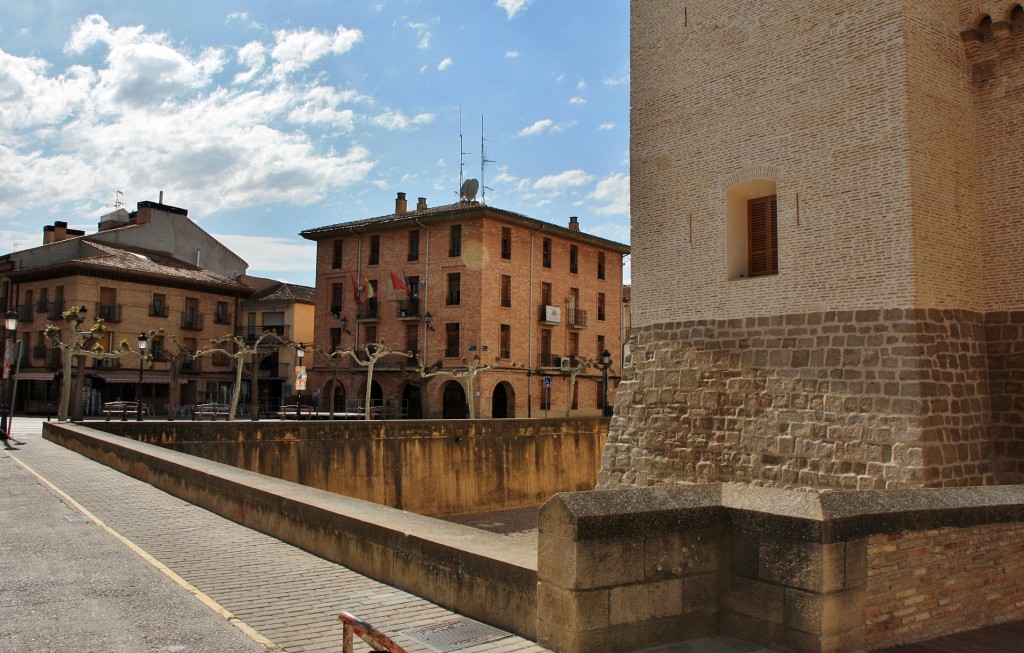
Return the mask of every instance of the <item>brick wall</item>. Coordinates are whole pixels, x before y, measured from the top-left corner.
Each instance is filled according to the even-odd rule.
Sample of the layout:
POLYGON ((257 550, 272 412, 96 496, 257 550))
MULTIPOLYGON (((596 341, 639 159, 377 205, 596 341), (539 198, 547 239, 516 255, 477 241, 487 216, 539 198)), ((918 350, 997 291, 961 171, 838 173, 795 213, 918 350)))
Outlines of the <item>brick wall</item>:
POLYGON ((869 650, 922 640, 1002 622, 1024 619, 1024 524, 1018 522, 878 535, 869 539, 867 550, 868 567, 867 576, 865 638, 869 650))

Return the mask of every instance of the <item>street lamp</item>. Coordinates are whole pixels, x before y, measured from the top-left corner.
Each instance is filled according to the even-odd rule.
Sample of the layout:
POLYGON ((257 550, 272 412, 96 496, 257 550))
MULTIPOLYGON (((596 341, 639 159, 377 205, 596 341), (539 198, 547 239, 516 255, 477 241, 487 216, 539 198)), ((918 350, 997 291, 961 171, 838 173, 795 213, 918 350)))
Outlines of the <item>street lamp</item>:
MULTIPOLYGON (((296 420, 300 419, 301 415, 301 390, 299 386, 299 378, 300 370, 296 369, 296 390, 297 394, 296 407, 296 420)), ((305 354, 305 347, 303 343, 298 343, 296 350, 297 364, 297 368, 302 368, 305 354)))
POLYGON ((431 326, 432 318, 432 314, 428 311, 423 315, 423 320, 427 328, 431 331, 436 330, 431 326))
MULTIPOLYGON (((4 385, 2 398, 3 410, 0 414, 0 426, 10 438, 10 427, 13 411, 11 403, 11 392, 14 383, 8 383, 7 379, 10 374, 10 364, 17 365, 14 348, 19 314, 15 309, 5 313, 6 340, 10 343, 6 345, 5 356, 8 363, 4 368, 3 381, 4 385)), ((9 444, 6 439, 3 444, 9 444)))
POLYGON ((136 394, 137 406, 137 421, 142 421, 142 396, 141 392, 143 375, 143 366, 145 359, 145 353, 148 342, 148 336, 144 333, 140 333, 138 337, 138 345, 140 357, 139 370, 139 377, 136 394))
POLYGON ((603 374, 602 385, 602 416, 609 416, 609 410, 607 398, 608 396, 608 372, 612 362, 611 353, 606 349, 600 354, 600 360, 603 374))

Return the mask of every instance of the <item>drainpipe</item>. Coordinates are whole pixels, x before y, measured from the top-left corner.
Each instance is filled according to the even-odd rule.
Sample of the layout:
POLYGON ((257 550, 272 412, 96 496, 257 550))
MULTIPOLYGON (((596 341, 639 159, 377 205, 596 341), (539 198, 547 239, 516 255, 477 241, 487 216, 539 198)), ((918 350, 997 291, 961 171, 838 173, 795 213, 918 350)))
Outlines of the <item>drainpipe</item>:
MULTIPOLYGON (((424 275, 420 285, 427 290, 420 297, 421 319, 428 311, 428 301, 430 285, 429 282, 429 259, 430 241, 429 228, 420 221, 419 218, 415 218, 415 223, 425 231, 425 246, 424 275)), ((429 330, 425 322, 423 322, 423 344, 421 345, 422 355, 421 362, 425 368, 427 364, 427 342, 429 330)))
MULTIPOLYGON (((535 324, 532 317, 528 320, 529 330, 529 357, 527 365, 528 392, 527 396, 528 402, 528 409, 527 418, 532 417, 532 383, 534 352, 534 334, 535 324)), ((534 291, 535 291, 534 276, 535 263, 534 258, 534 240, 537 233, 544 231, 546 225, 542 224, 539 228, 531 233, 530 242, 530 267, 529 294, 529 315, 535 316, 534 291)), ((539 326, 536 327, 539 337, 539 326)))

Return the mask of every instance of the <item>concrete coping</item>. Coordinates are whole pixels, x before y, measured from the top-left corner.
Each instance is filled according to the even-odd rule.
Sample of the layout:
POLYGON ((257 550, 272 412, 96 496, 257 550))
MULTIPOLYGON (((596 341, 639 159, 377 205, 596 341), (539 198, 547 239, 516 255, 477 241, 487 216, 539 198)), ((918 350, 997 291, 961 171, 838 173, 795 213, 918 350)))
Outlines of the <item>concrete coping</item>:
POLYGON ((496 561, 536 573, 537 565, 536 549, 532 545, 497 534, 305 486, 153 445, 147 444, 75 423, 59 423, 59 427, 73 432, 121 455, 131 452, 165 465, 186 467, 214 482, 219 481, 246 486, 271 498, 280 498, 365 524, 386 533, 417 540, 438 549, 456 550, 463 554, 496 561))
POLYGON ((541 507, 539 524, 542 532, 575 540, 613 539, 728 524, 734 528, 766 532, 801 540, 821 542, 845 541, 874 535, 936 529, 945 527, 960 528, 989 523, 1024 521, 1024 485, 895 490, 843 491, 831 490, 818 493, 805 490, 790 490, 758 487, 740 483, 620 489, 558 494, 541 507))

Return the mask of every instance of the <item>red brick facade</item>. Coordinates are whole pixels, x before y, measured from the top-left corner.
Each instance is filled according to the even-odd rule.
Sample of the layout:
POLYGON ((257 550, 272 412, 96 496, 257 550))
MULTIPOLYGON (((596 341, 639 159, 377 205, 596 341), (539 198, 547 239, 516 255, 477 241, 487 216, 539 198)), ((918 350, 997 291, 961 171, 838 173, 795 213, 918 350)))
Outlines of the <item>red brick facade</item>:
MULTIPOLYGON (((395 351, 414 353, 414 358, 385 357, 375 369, 373 403, 382 403, 386 417, 464 417, 468 411, 467 395, 478 418, 564 416, 572 385, 575 389, 575 415, 601 414, 602 371, 591 364, 574 377, 570 371, 580 360, 597 361, 605 348, 613 353, 612 389, 617 375, 621 339, 622 259, 629 247, 579 232, 574 221, 569 229, 471 201, 428 209, 422 198, 416 210, 406 211, 404 194, 400 194, 395 214, 308 230, 301 235, 317 242, 316 343, 320 352, 378 342, 395 351), (444 374, 423 379, 412 371, 422 360, 428 368, 440 361, 444 374), (374 298, 357 303, 355 287, 365 283, 375 287, 374 298), (463 373, 473 365, 491 367, 471 379, 463 373), (412 285, 411 292, 395 286, 391 275, 412 285), (551 378, 551 389, 544 388, 544 377, 551 378)), ((338 377, 337 405, 357 408, 365 395, 366 369, 345 361, 338 377)), ((333 384, 330 362, 323 358, 311 371, 311 385, 327 397, 333 384)))

